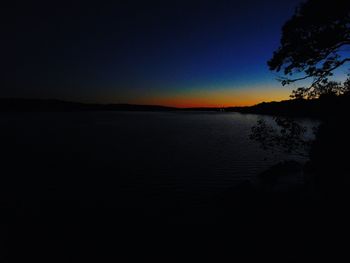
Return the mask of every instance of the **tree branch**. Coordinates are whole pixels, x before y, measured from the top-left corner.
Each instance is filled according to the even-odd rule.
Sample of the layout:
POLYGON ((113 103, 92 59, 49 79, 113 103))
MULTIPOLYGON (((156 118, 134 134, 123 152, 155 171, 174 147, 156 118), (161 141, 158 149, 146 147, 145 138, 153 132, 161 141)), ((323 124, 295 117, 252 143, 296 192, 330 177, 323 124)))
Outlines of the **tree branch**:
POLYGON ((349 62, 350 60, 350 58, 346 58, 336 63, 336 65, 335 66, 327 70, 322 70, 322 74, 320 75, 316 71, 316 74, 310 74, 303 77, 292 79, 291 79, 284 77, 280 77, 276 80, 278 80, 283 83, 282 84, 283 86, 288 84, 302 80, 304 80, 312 77, 316 77, 316 80, 311 84, 313 85, 319 82, 323 78, 327 76, 334 70, 338 68, 347 62, 349 62))

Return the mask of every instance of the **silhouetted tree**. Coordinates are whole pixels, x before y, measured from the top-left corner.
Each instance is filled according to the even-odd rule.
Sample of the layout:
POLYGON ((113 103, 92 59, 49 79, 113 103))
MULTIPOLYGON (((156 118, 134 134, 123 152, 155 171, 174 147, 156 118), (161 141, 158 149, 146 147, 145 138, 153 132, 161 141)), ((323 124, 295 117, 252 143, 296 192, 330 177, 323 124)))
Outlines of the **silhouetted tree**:
POLYGON ((274 120, 277 125, 273 125, 269 124, 263 119, 258 120, 257 124, 253 126, 251 131, 250 138, 252 140, 257 141, 262 149, 272 151, 280 150, 288 153, 292 153, 302 155, 302 156, 307 155, 309 148, 311 144, 311 140, 306 138, 305 133, 307 132, 307 128, 301 125, 297 122, 291 118, 274 117, 274 120))
MULTIPOLYGON (((350 62, 349 52, 346 52, 346 47, 350 47, 350 0, 335 0, 331 2, 319 0, 308 0, 300 5, 296 10, 294 15, 286 22, 282 28, 282 34, 280 46, 274 53, 272 59, 268 60, 268 65, 271 70, 281 72, 285 75, 279 79, 283 85, 310 78, 312 79, 311 85, 307 87, 300 87, 293 91, 290 97, 294 99, 310 99, 329 98, 350 93, 350 77, 343 84, 329 79, 333 74, 334 70, 350 62)), ((278 136, 276 134, 277 130, 273 131, 262 122, 253 127, 251 138, 259 141, 263 148, 271 147, 277 144, 283 144, 288 150, 288 143, 291 143, 291 137, 295 141, 303 141, 296 138, 301 135, 302 127, 298 127, 297 123, 287 119, 279 117, 274 119, 282 132, 286 130, 285 124, 288 123, 293 129, 289 130, 290 134, 285 133, 278 136), (257 135, 259 131, 262 134, 269 135, 269 138, 257 135)), ((291 150, 295 150, 291 145, 291 150)), ((328 105, 332 107, 336 105, 328 105)))
POLYGON ((291 98, 296 99, 315 99, 336 96, 343 95, 349 92, 349 88, 350 78, 345 81, 343 85, 339 82, 333 81, 318 82, 309 87, 300 87, 295 90, 293 90, 291 95, 290 96, 291 98))
MULTIPOLYGON (((285 75, 279 79, 283 85, 307 79, 312 79, 311 85, 294 90, 291 97, 297 99, 322 99, 323 106, 327 107, 327 111, 323 112, 323 121, 316 133, 316 137, 311 146, 310 161, 306 167, 307 173, 312 179, 312 183, 320 194, 329 198, 340 197, 337 202, 350 194, 348 190, 350 183, 348 159, 347 153, 350 148, 350 127, 348 123, 349 101, 350 77, 343 84, 330 79, 336 69, 347 65, 350 61, 350 38, 350 0, 342 0, 325 1, 321 0, 308 0, 297 8, 295 13, 290 20, 286 22, 282 29, 282 35, 280 47, 274 53, 272 58, 268 63, 270 69, 277 72, 281 72, 285 75)), ((267 141, 269 147, 279 142, 283 137, 276 137, 272 132, 270 127, 260 122, 253 128, 252 135, 257 131, 271 138, 264 138, 255 136, 262 145, 267 141)), ((287 139, 299 140, 295 137, 302 135, 302 128, 290 128, 291 135, 287 139)), ((277 119, 276 121, 283 131, 286 122, 283 118, 277 119)))
POLYGON ((343 83, 342 92, 344 95, 349 95, 350 93, 350 78, 349 78, 343 83))
POLYGON ((350 47, 350 0, 335 0, 331 1, 315 0, 309 0, 298 7, 295 13, 290 20, 286 22, 282 29, 282 36, 279 49, 274 52, 272 59, 268 61, 269 68, 274 71, 278 72, 282 71, 285 76, 279 78, 283 85, 289 84, 293 82, 310 78, 312 79, 312 83, 308 89, 301 89, 296 92, 296 97, 301 93, 310 92, 324 86, 328 81, 328 78, 333 75, 334 70, 350 62, 349 52, 345 49, 350 47))

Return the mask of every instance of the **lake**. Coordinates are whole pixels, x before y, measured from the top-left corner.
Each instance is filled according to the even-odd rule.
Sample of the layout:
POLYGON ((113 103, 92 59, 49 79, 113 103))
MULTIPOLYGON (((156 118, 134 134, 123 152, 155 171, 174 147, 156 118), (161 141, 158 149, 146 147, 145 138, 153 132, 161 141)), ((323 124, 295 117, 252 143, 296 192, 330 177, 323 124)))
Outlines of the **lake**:
MULTIPOLYGON (((0 118, 2 149, 5 154, 4 165, 9 167, 5 182, 7 191, 6 198, 22 199, 30 205, 52 202, 60 202, 64 200, 74 200, 81 206, 89 207, 92 203, 98 207, 98 201, 109 207, 141 207, 150 211, 160 207, 179 206, 199 206, 209 196, 214 196, 230 189, 238 183, 246 180, 254 181, 257 175, 279 161, 293 159, 305 162, 303 157, 281 153, 271 154, 260 149, 258 144, 248 139, 251 128, 260 117, 271 121, 271 117, 248 114, 210 112, 52 112, 50 113, 3 113, 0 118)), ((316 122, 304 120, 305 125, 312 126, 316 122)))

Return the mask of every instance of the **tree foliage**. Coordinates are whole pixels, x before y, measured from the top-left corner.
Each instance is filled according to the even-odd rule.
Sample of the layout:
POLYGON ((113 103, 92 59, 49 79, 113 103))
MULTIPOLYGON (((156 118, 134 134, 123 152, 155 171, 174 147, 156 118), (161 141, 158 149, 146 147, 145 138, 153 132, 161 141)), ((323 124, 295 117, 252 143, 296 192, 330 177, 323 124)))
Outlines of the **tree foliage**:
POLYGON ((307 153, 311 144, 311 140, 307 139, 305 135, 307 131, 307 128, 301 125, 293 119, 289 118, 275 117, 274 120, 277 125, 272 125, 268 123, 263 119, 258 120, 257 124, 253 126, 250 135, 250 139, 259 143, 260 147, 265 150, 269 150, 273 152, 277 150, 282 151, 286 153, 292 153, 300 155, 307 155, 307 153))
POLYGON ((319 98, 336 96, 348 94, 350 93, 350 78, 348 78, 343 84, 339 82, 333 81, 325 81, 317 82, 312 85, 309 87, 300 87, 295 90, 293 90, 291 95, 290 96, 291 98, 296 99, 315 99, 319 98))
MULTIPOLYGON (((350 105, 350 73, 343 83, 332 80, 331 77, 336 69, 349 64, 350 60, 350 49, 346 52, 346 48, 350 48, 350 0, 335 0, 331 1, 315 0, 309 0, 298 8, 294 16, 284 25, 282 34, 281 45, 268 63, 270 69, 278 72, 282 71, 285 76, 280 79, 284 85, 308 78, 312 79, 311 85, 294 90, 291 97, 295 99, 319 99, 314 101, 297 101, 297 106, 305 103, 319 106, 315 108, 319 113, 322 121, 318 127, 313 129, 315 137, 310 140, 306 135, 306 129, 296 122, 288 118, 280 117, 275 118, 276 125, 269 125, 265 120, 260 120, 252 129, 250 138, 258 142, 263 149, 273 151, 283 149, 288 152, 308 157, 309 161, 304 165, 305 189, 314 199, 335 201, 332 206, 344 207, 343 200, 349 200, 349 186, 350 188, 348 154, 350 147, 350 127, 348 121, 348 117, 350 105)), ((283 175, 283 172, 278 172, 277 175, 283 175)))
POLYGON ((350 0, 335 0, 331 1, 317 0, 309 0, 298 7, 291 19, 286 22, 282 29, 282 36, 279 48, 274 53, 272 59, 268 61, 269 68, 274 71, 281 72, 285 75, 279 79, 283 85, 289 84, 296 81, 311 78, 312 82, 311 86, 318 84, 323 85, 327 83, 329 77, 333 75, 334 70, 350 62, 349 48, 350 48, 350 0))
MULTIPOLYGON (((279 48, 273 53, 273 57, 267 62, 270 70, 283 73, 283 76, 278 79, 285 85, 302 80, 311 79, 311 86, 298 88, 292 92, 291 98, 298 99, 315 99, 325 97, 332 97, 346 94, 350 94, 350 77, 343 83, 329 79, 333 75, 335 70, 350 63, 350 0, 335 0, 331 1, 319 0, 308 0, 300 5, 296 10, 294 15, 286 22, 282 28, 282 35, 279 48)), ((301 125, 289 118, 278 117, 274 119, 277 126, 272 126, 261 120, 252 128, 251 139, 257 141, 263 149, 270 150, 281 148, 288 152, 303 153, 306 148, 310 147, 311 142, 303 139, 306 131, 301 125)))

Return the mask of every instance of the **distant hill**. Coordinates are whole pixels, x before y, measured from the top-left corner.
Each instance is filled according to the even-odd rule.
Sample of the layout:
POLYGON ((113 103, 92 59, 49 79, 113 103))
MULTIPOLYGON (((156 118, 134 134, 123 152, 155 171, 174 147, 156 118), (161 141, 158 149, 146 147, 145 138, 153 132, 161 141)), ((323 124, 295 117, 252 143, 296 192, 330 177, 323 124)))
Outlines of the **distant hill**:
POLYGON ((176 110, 176 108, 163 106, 153 105, 143 105, 121 104, 94 104, 86 103, 70 102, 52 99, 29 99, 7 98, 0 98, 0 111, 17 112, 44 111, 98 111, 102 110, 109 111, 167 111, 176 110))
POLYGON ((180 108, 157 105, 147 105, 125 104, 99 104, 87 103, 71 102, 53 99, 34 99, 12 98, 0 98, 0 112, 13 112, 50 111, 117 111, 223 111, 223 108, 207 107, 185 108, 180 108))

